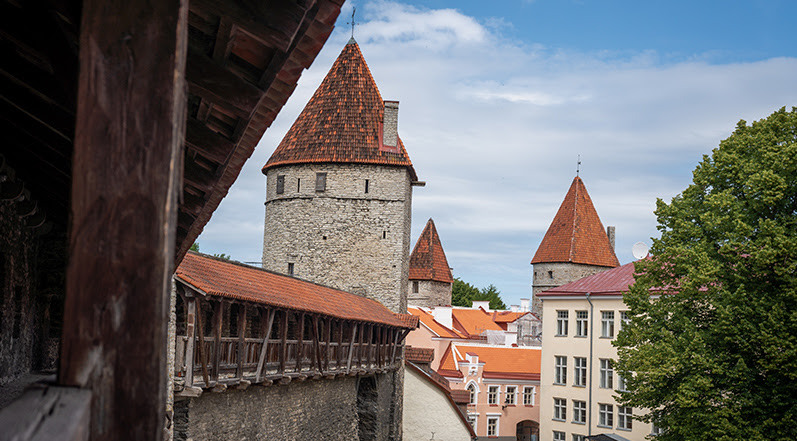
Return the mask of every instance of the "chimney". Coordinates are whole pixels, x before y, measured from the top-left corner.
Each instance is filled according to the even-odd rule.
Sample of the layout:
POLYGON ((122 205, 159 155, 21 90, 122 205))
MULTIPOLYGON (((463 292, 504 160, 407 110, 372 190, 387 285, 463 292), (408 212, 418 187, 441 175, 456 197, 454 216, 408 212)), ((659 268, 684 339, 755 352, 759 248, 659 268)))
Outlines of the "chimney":
POLYGON ((520 311, 523 312, 528 312, 529 310, 529 299, 527 298, 521 298, 520 301, 520 311))
POLYGON ((607 234, 612 250, 615 250, 615 226, 607 226, 607 234))
POLYGON ((439 323, 449 328, 453 328, 452 310, 452 306, 437 306, 432 309, 432 314, 434 319, 439 323))
POLYGON ((474 300, 473 302, 472 300, 472 309, 477 309, 481 308, 485 310, 486 311, 490 311, 489 305, 490 301, 478 301, 474 300))
POLYGON ((513 312, 520 312, 520 306, 518 305, 514 305, 514 304, 510 306, 510 311, 513 312))
POLYGON ((397 131, 398 119, 398 110, 399 102, 384 100, 383 136, 382 139, 383 150, 398 153, 398 135, 397 131))

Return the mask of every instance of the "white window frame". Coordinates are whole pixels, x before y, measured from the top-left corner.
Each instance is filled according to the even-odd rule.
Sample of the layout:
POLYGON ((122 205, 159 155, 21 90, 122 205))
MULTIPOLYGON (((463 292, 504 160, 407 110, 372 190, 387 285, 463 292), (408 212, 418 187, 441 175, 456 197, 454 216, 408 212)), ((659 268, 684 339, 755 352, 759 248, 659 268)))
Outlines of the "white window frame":
POLYGON ((567 400, 564 398, 557 398, 556 396, 553 400, 553 415, 552 419, 558 421, 566 421, 567 405, 567 400))
POLYGON ((574 386, 579 387, 586 387, 587 383, 587 357, 574 357, 574 386), (579 362, 583 362, 583 365, 581 367, 579 362))
POLYGON ((580 424, 586 424, 587 414, 587 409, 585 401, 577 400, 573 400, 573 423, 580 424))
POLYGON ((536 396, 536 386, 525 386, 523 391, 523 395, 524 405, 531 406, 535 406, 536 396), (528 401, 527 398, 531 398, 528 401))
POLYGON ((576 312, 576 337, 588 337, 588 327, 589 311, 581 310, 576 312))
POLYGON ((614 324, 615 320, 615 316, 614 311, 601 311, 601 338, 614 338, 615 332, 614 334, 615 326, 614 324))
POLYGON ((616 390, 619 392, 625 392, 627 391, 625 378, 618 374, 616 375, 617 381, 617 386, 616 390))
POLYGON ((574 434, 576 433, 572 434, 572 441, 584 441, 585 439, 585 435, 579 434, 574 434))
POLYGON ((560 337, 567 336, 568 334, 569 310, 557 310, 557 321, 556 336, 560 337))
POLYGON ((599 417, 598 426, 601 427, 612 428, 614 421, 614 412, 613 405, 609 404, 599 403, 598 407, 599 411, 599 417))
POLYGON ((566 436, 565 432, 553 430, 553 441, 566 441, 566 436))
POLYGON ((619 312, 620 318, 620 329, 622 330, 625 325, 626 325, 630 322, 630 318, 628 316, 628 312, 630 311, 621 311, 619 312))
POLYGON ((488 405, 498 405, 498 402, 500 394, 500 386, 498 385, 489 385, 488 388, 488 405))
POLYGON ((567 356, 555 356, 555 373, 554 384, 561 385, 565 385, 567 378, 567 356))
POLYGON ((613 361, 610 359, 600 359, 600 376, 599 387, 606 389, 613 389, 613 361))
POLYGON ((500 416, 492 415, 487 415, 487 436, 497 436, 500 432, 500 416), (494 428, 494 432, 491 433, 491 422, 495 422, 494 428))
POLYGON ((513 385, 507 385, 506 387, 504 404, 509 405, 517 405, 517 386, 513 385))
POLYGON ((632 408, 625 406, 617 406, 617 418, 618 416, 617 429, 620 430, 632 430, 632 408))
POLYGON ((478 400, 479 388, 475 381, 471 381, 467 384, 466 388, 470 393, 470 403, 468 404, 478 404, 478 400), (469 391, 471 387, 473 387, 473 391, 469 391))

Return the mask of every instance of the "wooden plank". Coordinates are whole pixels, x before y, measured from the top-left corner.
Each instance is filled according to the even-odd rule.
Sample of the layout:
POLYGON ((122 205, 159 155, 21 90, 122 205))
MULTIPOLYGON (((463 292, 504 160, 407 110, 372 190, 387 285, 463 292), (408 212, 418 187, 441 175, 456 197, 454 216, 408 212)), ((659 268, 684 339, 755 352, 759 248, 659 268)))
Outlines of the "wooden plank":
POLYGON ((239 304, 238 325, 238 335, 239 339, 238 343, 237 360, 236 377, 242 379, 244 374, 245 353, 244 355, 247 321, 247 308, 246 304, 239 304))
POLYGON ((392 351, 391 358, 391 365, 395 363, 396 356, 396 352, 398 347, 400 332, 394 329, 393 332, 394 334, 392 351))
POLYGON ((318 316, 313 314, 313 337, 314 361, 315 367, 318 372, 323 372, 323 366, 321 357, 320 342, 320 333, 321 331, 318 322, 318 316))
POLYGON ((349 346, 347 365, 347 373, 351 371, 351 366, 353 354, 353 349, 355 340, 357 337, 358 325, 356 322, 354 325, 353 332, 349 346))
POLYGON ((326 321, 327 325, 326 330, 326 347, 325 366, 325 370, 329 372, 330 366, 331 353, 332 339, 332 318, 328 317, 326 321))
POLYGON ((215 303, 213 308, 214 312, 213 319, 214 347, 212 367, 212 381, 217 382, 219 377, 221 365, 221 338, 223 322, 223 316, 225 301, 220 300, 215 303))
POLYGON ((303 359, 304 337, 304 331, 305 313, 301 313, 299 316, 298 330, 296 338, 297 342, 296 367, 296 372, 301 372, 302 363, 303 359))
POLYGON ((259 383, 260 381, 267 354, 268 344, 274 320, 276 313, 276 309, 270 309, 268 315, 267 325, 266 326, 262 345, 257 368, 255 376, 255 382, 259 383))
POLYGON ((186 330, 187 342, 184 360, 185 366, 185 387, 193 387, 194 347, 195 349, 195 344, 196 302, 196 298, 187 298, 183 297, 187 305, 186 310, 186 330))
POLYGON ((281 343, 279 365, 279 373, 284 374, 285 370, 287 355, 287 344, 288 318, 291 313, 287 310, 284 311, 283 319, 281 322, 281 343))
POLYGON ((342 362, 343 362, 342 358, 343 336, 343 332, 346 322, 342 321, 343 320, 338 320, 338 346, 336 370, 340 370, 342 367, 342 362))
POLYGON ((74 388, 34 386, 28 390, 20 397, 0 411, 0 440, 39 441, 51 440, 68 441, 89 440, 91 392, 87 390, 74 388))
POLYGON ((226 164, 231 153, 235 147, 235 143, 226 137, 211 129, 203 122, 195 118, 187 118, 186 139, 186 145, 191 149, 208 159, 220 165, 226 164))
POLYGON ((190 50, 186 70, 186 78, 188 82, 190 93, 210 101, 216 105, 221 105, 233 112, 237 116, 248 121, 265 91, 234 73, 199 51, 190 50))
POLYGON ((186 106, 184 75, 187 43, 187 0, 128 1, 84 0, 80 25, 80 66, 73 161, 70 230, 59 383, 92 390, 90 439, 94 440, 162 440, 165 417, 167 375, 168 305, 174 264, 176 217, 186 106))
POLYGON ((200 359, 200 363, 203 376, 204 386, 208 388, 210 384, 208 368, 207 351, 205 350, 204 337, 204 325, 203 323, 201 301, 197 299, 196 304, 197 331, 198 340, 199 342, 198 347, 200 359))

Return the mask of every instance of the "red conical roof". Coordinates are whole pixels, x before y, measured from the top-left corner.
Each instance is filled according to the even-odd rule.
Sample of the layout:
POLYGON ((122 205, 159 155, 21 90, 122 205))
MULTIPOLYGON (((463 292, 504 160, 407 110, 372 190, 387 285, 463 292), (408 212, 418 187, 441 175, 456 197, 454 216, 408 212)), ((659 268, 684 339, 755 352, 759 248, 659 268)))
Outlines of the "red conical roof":
POLYGON ((408 166, 413 181, 418 179, 402 141, 398 140, 398 154, 381 149, 381 134, 384 112, 384 102, 357 43, 352 39, 344 48, 317 90, 263 168, 264 174, 267 169, 280 165, 312 163, 354 163, 408 166))
POLYGON ((410 256, 409 275, 409 280, 430 280, 447 283, 453 283, 453 278, 438 234, 435 227, 433 220, 429 219, 414 248, 410 256))
POLYGON ((598 215, 582 180, 577 176, 573 181, 558 211, 530 264, 542 263, 565 262, 610 267, 618 267, 619 263, 598 215))

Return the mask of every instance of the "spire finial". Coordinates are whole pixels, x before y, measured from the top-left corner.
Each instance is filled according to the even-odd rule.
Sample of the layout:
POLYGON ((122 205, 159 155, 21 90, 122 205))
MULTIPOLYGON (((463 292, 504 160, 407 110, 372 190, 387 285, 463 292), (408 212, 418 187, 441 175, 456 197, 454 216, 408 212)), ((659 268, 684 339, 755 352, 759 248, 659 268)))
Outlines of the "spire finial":
POLYGON ((577 164, 577 177, 579 176, 580 170, 581 161, 580 158, 580 154, 578 155, 577 164))
POLYGON ((360 24, 355 21, 355 19, 356 7, 353 7, 351 21, 346 23, 351 25, 351 39, 354 40, 354 29, 357 24, 360 24))

